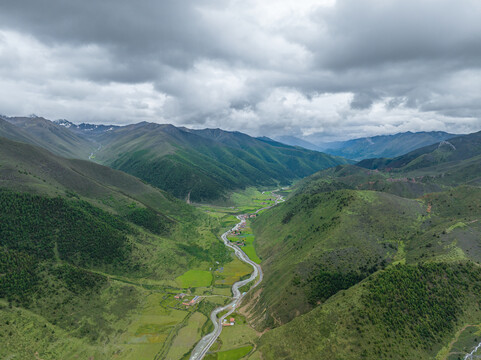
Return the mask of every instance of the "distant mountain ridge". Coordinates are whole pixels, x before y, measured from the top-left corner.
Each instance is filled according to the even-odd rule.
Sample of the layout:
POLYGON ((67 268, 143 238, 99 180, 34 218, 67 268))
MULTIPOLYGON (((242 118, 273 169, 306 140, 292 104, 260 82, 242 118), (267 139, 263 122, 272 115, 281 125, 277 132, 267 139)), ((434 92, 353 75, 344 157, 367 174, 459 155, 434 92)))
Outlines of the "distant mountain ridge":
POLYGON ((110 131, 117 128, 121 126, 113 125, 101 125, 85 123, 78 124, 78 125, 64 119, 61 119, 52 121, 57 125, 62 126, 70 130, 79 134, 84 134, 87 132, 98 133, 102 133, 106 131, 110 131))
POLYGON ((5 117, 0 120, 0 135, 9 139, 23 142, 42 147, 58 155, 69 158, 80 158, 87 159, 89 155, 97 146, 95 142, 71 131, 66 126, 59 126, 53 122, 44 118, 33 115, 29 117, 5 117))
POLYGON ((358 161, 370 158, 379 158, 383 157, 387 158, 396 157, 422 147, 440 142, 459 135, 438 131, 432 131, 430 132, 407 132, 390 135, 381 135, 370 137, 359 138, 345 141, 327 142, 316 142, 315 137, 309 136, 305 140, 291 136, 278 137, 279 141, 283 142, 287 144, 325 152, 332 155, 339 156, 358 161))
POLYGON ((396 169, 407 168, 411 169, 432 166, 441 163, 464 160, 471 158, 475 156, 481 155, 481 132, 459 136, 451 138, 447 141, 445 140, 438 143, 423 147, 397 157, 390 159, 367 159, 359 162, 358 166, 374 169, 394 168, 396 169))
POLYGON ((285 135, 283 136, 279 136, 275 138, 280 142, 293 146, 299 146, 308 149, 317 151, 321 151, 322 146, 316 145, 313 143, 299 138, 294 136, 285 135))

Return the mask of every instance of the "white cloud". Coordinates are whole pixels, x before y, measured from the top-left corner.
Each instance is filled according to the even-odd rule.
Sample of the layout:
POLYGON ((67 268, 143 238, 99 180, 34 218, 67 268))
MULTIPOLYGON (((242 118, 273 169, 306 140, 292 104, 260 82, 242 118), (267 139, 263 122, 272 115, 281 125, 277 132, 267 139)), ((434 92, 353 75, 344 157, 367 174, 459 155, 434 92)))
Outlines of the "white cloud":
POLYGON ((456 132, 475 131, 481 129, 481 28, 480 24, 481 4, 473 0, 456 3, 446 0, 420 2, 412 0, 370 1, 366 0, 226 1, 180 0, 174 3, 147 0, 139 5, 126 0, 86 1, 59 5, 56 0, 26 1, 0 4, 0 113, 15 115, 35 113, 51 118, 67 118, 73 121, 107 122, 121 124, 143 121, 162 122, 198 127, 219 127, 247 132, 254 135, 307 135, 322 131, 327 138, 343 138, 411 130, 446 130, 456 132), (48 10, 39 18, 39 6, 48 10))

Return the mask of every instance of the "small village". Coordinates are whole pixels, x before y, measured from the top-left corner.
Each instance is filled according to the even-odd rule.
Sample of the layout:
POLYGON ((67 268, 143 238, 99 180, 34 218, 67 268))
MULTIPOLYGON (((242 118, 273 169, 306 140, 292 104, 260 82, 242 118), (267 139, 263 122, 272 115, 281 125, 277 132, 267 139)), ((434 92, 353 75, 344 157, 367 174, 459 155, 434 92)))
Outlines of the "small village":
POLYGON ((246 220, 249 218, 256 218, 258 214, 249 214, 245 215, 238 216, 242 221, 236 228, 232 230, 231 235, 236 237, 236 240, 229 239, 230 241, 235 243, 236 246, 242 247, 246 246, 246 243, 244 239, 240 238, 239 237, 243 235, 242 231, 245 230, 246 226, 246 220))

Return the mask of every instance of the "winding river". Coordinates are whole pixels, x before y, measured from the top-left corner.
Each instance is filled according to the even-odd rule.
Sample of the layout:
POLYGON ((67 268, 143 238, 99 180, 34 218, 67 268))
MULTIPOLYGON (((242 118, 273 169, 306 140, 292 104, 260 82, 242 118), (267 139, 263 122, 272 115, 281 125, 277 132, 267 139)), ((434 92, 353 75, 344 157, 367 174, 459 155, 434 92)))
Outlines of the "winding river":
MULTIPOLYGON (((252 261, 237 245, 231 244, 227 237, 232 231, 237 230, 246 222, 247 214, 237 216, 239 223, 235 225, 232 229, 225 232, 221 237, 225 245, 226 246, 234 250, 236 256, 242 261, 252 266, 254 270, 248 279, 236 282, 232 287, 232 301, 228 304, 214 309, 209 317, 214 325, 214 330, 210 333, 204 336, 197 344, 191 354, 190 360, 200 360, 206 355, 210 348, 221 334, 222 328, 222 321, 234 312, 241 302, 246 293, 241 293, 239 289, 245 285, 253 281, 258 278, 256 282, 249 290, 250 291, 258 285, 263 280, 263 273, 260 265, 252 261), (217 318, 218 314, 223 312, 227 311, 221 318, 217 318)), ((275 204, 264 208, 258 209, 255 213, 271 208, 284 200, 282 196, 273 193, 278 190, 271 191, 276 197, 275 204)))

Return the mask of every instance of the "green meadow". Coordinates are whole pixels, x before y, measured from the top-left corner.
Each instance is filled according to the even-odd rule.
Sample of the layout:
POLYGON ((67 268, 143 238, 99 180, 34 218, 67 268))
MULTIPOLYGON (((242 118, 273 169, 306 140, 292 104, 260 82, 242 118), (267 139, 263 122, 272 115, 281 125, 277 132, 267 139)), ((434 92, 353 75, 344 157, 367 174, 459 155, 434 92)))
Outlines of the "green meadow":
POLYGON ((179 284, 181 288, 202 287, 207 287, 211 284, 213 277, 211 271, 199 270, 189 270, 177 278, 176 279, 177 283, 179 284))

